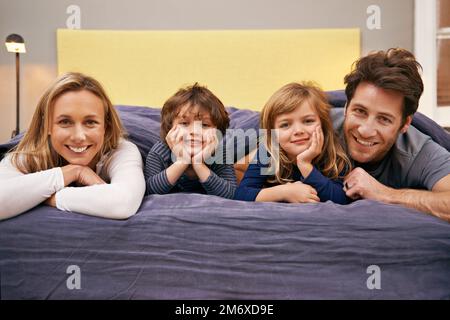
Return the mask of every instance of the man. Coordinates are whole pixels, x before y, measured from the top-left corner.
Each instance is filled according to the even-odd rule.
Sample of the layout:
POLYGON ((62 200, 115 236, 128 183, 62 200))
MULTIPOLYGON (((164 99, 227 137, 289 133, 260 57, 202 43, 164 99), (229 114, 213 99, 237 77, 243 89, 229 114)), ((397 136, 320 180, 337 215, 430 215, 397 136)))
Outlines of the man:
POLYGON ((335 128, 344 139, 347 151, 354 163, 355 167, 344 180, 346 195, 354 199, 361 198, 381 201, 386 203, 399 204, 428 213, 450 222, 450 153, 427 136, 410 126, 413 114, 417 111, 419 99, 423 90, 423 85, 419 71, 420 66, 411 53, 403 49, 390 49, 385 52, 380 51, 362 58, 356 62, 354 70, 345 77, 347 102, 345 113, 335 121, 335 128))

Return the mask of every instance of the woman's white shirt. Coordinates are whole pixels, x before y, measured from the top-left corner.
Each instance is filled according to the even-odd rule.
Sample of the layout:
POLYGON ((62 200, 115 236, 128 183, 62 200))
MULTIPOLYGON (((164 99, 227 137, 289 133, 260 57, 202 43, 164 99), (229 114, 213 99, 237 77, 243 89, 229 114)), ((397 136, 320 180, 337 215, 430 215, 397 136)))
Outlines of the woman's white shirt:
POLYGON ((145 193, 145 183, 142 158, 138 149, 134 144, 126 140, 121 140, 117 149, 102 158, 97 165, 96 171, 99 176, 109 183, 105 184, 80 187, 64 187, 64 177, 60 167, 29 174, 22 174, 11 162, 11 156, 6 156, 0 163, 0 220, 12 217, 33 208, 55 194, 57 208, 66 211, 71 211, 95 216, 116 219, 125 219, 135 214, 139 208, 145 193))

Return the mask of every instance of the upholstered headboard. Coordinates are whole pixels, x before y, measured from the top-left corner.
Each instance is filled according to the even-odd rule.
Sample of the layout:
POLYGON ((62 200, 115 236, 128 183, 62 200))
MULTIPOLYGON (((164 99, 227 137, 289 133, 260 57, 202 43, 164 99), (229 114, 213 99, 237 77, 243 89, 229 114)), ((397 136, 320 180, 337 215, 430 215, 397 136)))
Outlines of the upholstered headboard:
POLYGON ((120 31, 98 30, 78 30, 58 29, 57 34, 58 60, 58 72, 77 71, 94 76, 104 84, 114 104, 159 106, 180 87, 197 82, 208 86, 226 105, 259 110, 274 91, 288 82, 306 80, 314 80, 325 90, 343 89, 343 76, 350 71, 351 65, 360 55, 360 29, 263 30, 191 31, 120 31))

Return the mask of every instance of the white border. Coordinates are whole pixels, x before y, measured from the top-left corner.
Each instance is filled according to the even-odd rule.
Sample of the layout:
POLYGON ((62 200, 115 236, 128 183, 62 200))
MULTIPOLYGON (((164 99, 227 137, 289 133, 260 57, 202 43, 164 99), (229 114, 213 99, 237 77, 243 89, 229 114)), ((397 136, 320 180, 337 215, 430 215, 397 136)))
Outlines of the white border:
POLYGON ((416 58, 421 64, 423 68, 424 93, 421 98, 418 111, 428 116, 442 126, 450 127, 450 107, 437 107, 437 55, 436 38, 437 32, 436 28, 437 20, 437 0, 415 0, 414 50, 416 58))

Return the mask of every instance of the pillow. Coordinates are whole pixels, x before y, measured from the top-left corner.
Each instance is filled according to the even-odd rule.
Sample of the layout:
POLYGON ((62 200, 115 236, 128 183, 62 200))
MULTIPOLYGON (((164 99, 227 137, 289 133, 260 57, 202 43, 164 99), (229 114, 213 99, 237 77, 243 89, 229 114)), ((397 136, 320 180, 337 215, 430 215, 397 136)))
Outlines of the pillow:
MULTIPOLYGON (((116 108, 127 131, 129 140, 136 144, 144 160, 152 146, 159 140, 160 124, 160 108, 118 105, 116 108)), ((412 125, 422 132, 428 135, 436 142, 444 147, 450 152, 450 135, 435 122, 419 112, 414 115, 412 125)), ((250 129, 259 130, 259 112, 250 110, 227 107, 230 117, 230 129, 243 129, 244 131, 250 129)), ((223 141, 227 154, 232 154, 234 163, 249 153, 254 141, 238 139, 231 135, 226 135, 223 141), (237 148, 238 144, 246 146, 243 148, 237 148)), ((340 108, 344 107, 346 102, 346 97, 343 90, 327 92, 330 103, 333 107, 340 108)), ((3 158, 4 154, 17 144, 23 136, 23 133, 4 144, 0 144, 0 160, 3 158)))

